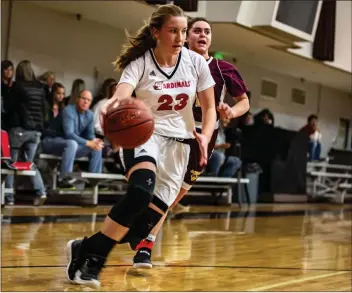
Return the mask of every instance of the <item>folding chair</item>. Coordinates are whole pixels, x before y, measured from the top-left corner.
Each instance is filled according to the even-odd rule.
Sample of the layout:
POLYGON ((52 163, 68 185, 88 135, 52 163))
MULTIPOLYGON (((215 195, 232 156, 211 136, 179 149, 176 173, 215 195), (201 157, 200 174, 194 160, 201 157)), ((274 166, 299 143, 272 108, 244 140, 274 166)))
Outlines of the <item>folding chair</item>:
POLYGON ((35 169, 35 165, 31 162, 13 162, 11 158, 11 154, 8 134, 5 130, 1 130, 1 197, 0 202, 1 200, 1 206, 3 206, 5 202, 5 180, 6 176, 11 175, 34 176, 36 173, 35 169))
POLYGON ((1 167, 6 169, 15 170, 32 170, 36 168, 32 162, 13 162, 11 158, 11 153, 10 148, 9 137, 7 132, 3 130, 1 130, 1 167))

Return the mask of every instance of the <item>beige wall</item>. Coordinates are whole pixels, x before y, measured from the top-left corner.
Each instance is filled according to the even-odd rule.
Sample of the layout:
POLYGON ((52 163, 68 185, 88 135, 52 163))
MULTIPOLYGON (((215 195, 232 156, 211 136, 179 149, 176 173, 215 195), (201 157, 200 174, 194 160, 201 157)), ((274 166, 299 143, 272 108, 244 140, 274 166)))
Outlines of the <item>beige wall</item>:
MULTIPOLYGON (((311 114, 317 114, 319 117, 319 124, 322 132, 323 156, 329 150, 338 132, 340 118, 350 119, 352 129, 352 97, 348 95, 350 94, 309 82, 302 82, 298 79, 283 75, 261 68, 250 65, 240 60, 236 65, 246 81, 251 92, 251 106, 256 112, 264 108, 268 108, 275 113, 275 125, 286 129, 299 130, 306 122, 306 118, 311 114), (260 97, 260 86, 262 78, 268 79, 274 81, 278 84, 278 96, 276 100, 269 100, 260 97), (303 88, 306 92, 307 100, 305 106, 298 105, 291 103, 291 87, 303 88)), ((352 130, 349 136, 351 140, 352 130)))
MULTIPOLYGON (((118 29, 91 21, 85 20, 77 21, 74 15, 63 14, 24 2, 14 2, 9 57, 16 63, 23 59, 28 59, 33 62, 36 73, 39 74, 46 70, 52 70, 57 73, 58 81, 63 82, 66 87, 66 92, 70 91, 72 81, 76 78, 82 78, 86 81, 88 88, 94 91, 98 85, 95 74, 95 68, 98 73, 98 82, 109 76, 119 77, 119 73, 113 72, 111 63, 119 53, 124 39, 124 32, 118 29)), ((275 113, 276 125, 290 129, 297 130, 306 123, 306 117, 312 113, 318 113, 323 134, 323 154, 327 151, 337 133, 338 125, 340 116, 352 120, 352 98, 348 94, 324 87, 319 90, 319 85, 307 82, 302 83, 297 79, 250 65, 244 60, 239 60, 237 66, 245 79, 252 93, 252 108, 257 109, 267 107, 275 113), (268 78, 278 83, 279 87, 278 99, 274 101, 266 100, 259 98, 261 78, 268 78), (303 107, 292 104, 290 100, 291 87, 301 87, 307 91, 307 104, 303 107)), ((2 25, 5 18, 2 16, 2 25)))
POLYGON ((24 2, 14 2, 11 32, 10 51, 9 57, 16 63, 23 59, 28 59, 34 62, 36 73, 39 74, 46 70, 52 70, 56 72, 59 78, 65 85, 67 90, 70 90, 71 84, 74 78, 79 77, 83 78, 86 82, 90 90, 95 90, 95 67, 99 73, 98 79, 102 80, 107 77, 112 76, 118 77, 120 75, 113 72, 111 64, 119 53, 124 39, 124 32, 115 28, 100 24, 96 22, 85 20, 77 21, 74 15, 63 14, 28 3, 24 2))
POLYGON ((352 72, 352 62, 351 58, 352 46, 352 1, 337 1, 336 6, 336 17, 335 40, 335 54, 333 62, 325 62, 330 65, 347 71, 352 72))
POLYGON ((0 2, 1 8, 1 58, 2 60, 6 58, 5 53, 6 55, 7 41, 8 26, 9 20, 9 16, 10 2, 8 1, 2 1, 0 2))

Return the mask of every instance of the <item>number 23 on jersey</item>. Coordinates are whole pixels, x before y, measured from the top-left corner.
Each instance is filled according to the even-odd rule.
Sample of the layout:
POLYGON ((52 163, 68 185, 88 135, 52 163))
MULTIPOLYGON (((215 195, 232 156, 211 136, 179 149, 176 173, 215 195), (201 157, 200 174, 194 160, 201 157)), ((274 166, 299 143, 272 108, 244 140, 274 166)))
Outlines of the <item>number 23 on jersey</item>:
POLYGON ((186 107, 189 97, 187 94, 181 93, 182 94, 178 94, 175 99, 177 104, 173 105, 173 100, 172 96, 168 95, 163 95, 158 99, 158 103, 160 103, 159 107, 158 107, 157 111, 173 110, 177 111, 181 110, 186 107))

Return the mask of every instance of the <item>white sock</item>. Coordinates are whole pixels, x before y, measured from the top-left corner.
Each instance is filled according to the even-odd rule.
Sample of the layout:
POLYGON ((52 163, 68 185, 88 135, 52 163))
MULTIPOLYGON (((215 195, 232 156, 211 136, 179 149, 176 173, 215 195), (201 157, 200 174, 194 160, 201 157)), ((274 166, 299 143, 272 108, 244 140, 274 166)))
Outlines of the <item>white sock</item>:
POLYGON ((147 240, 151 242, 155 242, 156 238, 156 236, 151 234, 150 233, 146 239, 147 240))

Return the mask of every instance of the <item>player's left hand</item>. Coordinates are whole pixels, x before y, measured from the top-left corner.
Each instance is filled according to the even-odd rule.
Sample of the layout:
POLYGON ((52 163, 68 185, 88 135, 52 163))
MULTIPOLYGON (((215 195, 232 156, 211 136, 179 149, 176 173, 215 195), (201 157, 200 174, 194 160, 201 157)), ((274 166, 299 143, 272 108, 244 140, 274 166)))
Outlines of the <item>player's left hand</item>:
POLYGON ((219 106, 217 108, 218 112, 219 112, 221 117, 224 119, 230 120, 234 118, 236 118, 236 116, 232 108, 226 103, 220 102, 219 106))
POLYGON ((208 153, 208 140, 206 136, 202 134, 198 133, 194 130, 193 133, 199 145, 200 151, 201 151, 200 166, 205 166, 207 165, 208 153))

